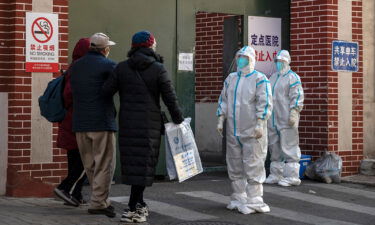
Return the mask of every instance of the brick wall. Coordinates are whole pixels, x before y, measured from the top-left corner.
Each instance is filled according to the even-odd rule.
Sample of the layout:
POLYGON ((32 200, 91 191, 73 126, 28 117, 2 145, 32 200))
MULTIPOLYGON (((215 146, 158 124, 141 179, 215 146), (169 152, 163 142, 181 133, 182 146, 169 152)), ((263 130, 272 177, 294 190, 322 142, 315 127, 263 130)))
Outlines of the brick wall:
POLYGON ((318 156, 322 150, 337 150, 337 129, 338 125, 337 108, 337 72, 328 72, 330 69, 330 50, 331 42, 337 38, 337 4, 323 4, 317 1, 299 1, 295 0, 291 2, 291 11, 290 44, 292 59, 292 67, 301 77, 303 83, 305 95, 305 107, 301 115, 300 130, 300 140, 301 148, 308 154, 318 156), (330 140, 330 149, 327 149, 328 140, 330 140), (328 6, 331 10, 327 11, 328 6), (327 130, 330 126, 330 131, 327 130))
POLYGON ((362 0, 352 1, 352 42, 358 42, 359 46, 359 71, 352 73, 352 85, 353 97, 352 95, 353 102, 352 111, 353 109, 352 126, 353 140, 352 151, 349 155, 345 156, 345 160, 346 171, 353 173, 357 173, 360 165, 360 162, 363 158, 364 141, 363 136, 364 129, 363 120, 363 106, 364 108, 363 99, 363 41, 362 18, 362 0))
MULTIPOLYGON (((20 196, 48 196, 52 192, 46 192, 45 189, 50 189, 55 184, 60 182, 61 178, 65 176, 67 167, 65 151, 55 148, 55 143, 53 150, 53 162, 38 164, 31 164, 31 97, 32 83, 31 73, 25 72, 25 22, 26 12, 32 11, 32 0, 2 0, 0 4, 0 92, 9 92, 9 109, 8 124, 9 128, 8 149, 8 174, 7 195, 20 196)), ((54 0, 53 12, 59 14, 60 36, 60 64, 62 68, 67 68, 68 40, 68 0, 54 0)), ((56 140, 57 129, 54 125, 54 140, 56 140)))
MULTIPOLYGON (((358 73, 353 73, 353 150, 338 149, 338 73, 331 70, 331 42, 338 39, 338 0, 313 0, 309 1, 299 0, 291 0, 291 43, 292 67, 301 77, 305 93, 305 108, 301 115, 300 130, 300 145, 303 153, 311 155, 316 159, 325 151, 332 151, 337 153, 342 157, 344 166, 343 171, 343 176, 358 173, 359 160, 362 159, 363 141, 363 103, 362 88, 363 82, 362 75, 362 62, 359 65, 361 69, 358 73)), ((362 40, 362 15, 361 2, 353 1, 353 41, 358 41, 361 46, 362 40)), ((362 50, 360 50, 360 59, 362 60, 362 50)))
MULTIPOLYGON (((58 14, 59 22, 59 61, 60 69, 66 70, 68 67, 68 0, 53 0, 53 13, 58 14)), ((56 147, 57 133, 58 127, 56 122, 53 129, 53 164, 55 168, 52 168, 50 177, 44 177, 42 181, 47 181, 55 184, 60 183, 61 179, 65 177, 67 173, 67 169, 68 165, 67 166, 66 149, 60 149, 56 147)), ((54 76, 55 77, 61 74, 59 73, 55 73, 54 76)))
POLYGON ((223 39, 224 17, 230 17, 233 15, 214 13, 198 12, 196 15, 196 23, 195 68, 195 94, 196 102, 217 102, 219 96, 223 85, 223 64, 222 57, 223 51, 223 39))

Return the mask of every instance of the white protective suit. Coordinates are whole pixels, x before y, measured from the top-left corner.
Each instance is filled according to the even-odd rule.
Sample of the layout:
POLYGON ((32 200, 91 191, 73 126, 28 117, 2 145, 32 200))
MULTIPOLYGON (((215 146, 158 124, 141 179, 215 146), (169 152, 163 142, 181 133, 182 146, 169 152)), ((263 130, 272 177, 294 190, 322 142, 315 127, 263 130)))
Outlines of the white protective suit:
POLYGON ((271 118, 268 123, 268 143, 271 155, 270 175, 265 182, 268 183, 277 183, 283 186, 299 185, 301 182, 299 178, 299 172, 300 166, 299 161, 301 156, 301 152, 299 146, 299 139, 298 130, 299 114, 303 107, 304 95, 300 77, 290 69, 289 65, 291 61, 289 52, 285 50, 282 50, 277 53, 276 60, 282 62, 282 66, 278 69, 279 71, 273 74, 270 78, 272 88, 273 102, 273 110, 271 118))
POLYGON ((270 117, 272 109, 272 98, 271 87, 268 79, 264 74, 254 70, 255 62, 255 51, 252 47, 246 46, 237 52, 236 59, 241 55, 249 57, 249 64, 236 72, 229 74, 224 83, 224 86, 219 99, 219 104, 217 112, 217 116, 219 117, 218 130, 221 131, 223 118, 225 117, 227 126, 226 133, 227 149, 226 158, 229 178, 231 179, 233 192, 231 196, 231 201, 226 208, 233 209, 237 208, 240 212, 245 214, 257 212, 269 212, 270 210, 267 204, 263 203, 263 188, 262 184, 266 177, 264 164, 267 152, 267 128, 266 121, 270 117), (261 135, 263 136, 257 139, 254 137, 261 135))

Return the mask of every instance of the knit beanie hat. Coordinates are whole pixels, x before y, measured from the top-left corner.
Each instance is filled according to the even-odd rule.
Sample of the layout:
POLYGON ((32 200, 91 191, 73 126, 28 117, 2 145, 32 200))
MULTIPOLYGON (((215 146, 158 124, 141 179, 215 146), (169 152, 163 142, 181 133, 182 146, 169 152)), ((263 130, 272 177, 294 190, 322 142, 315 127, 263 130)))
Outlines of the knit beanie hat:
POLYGON ((155 40, 154 36, 148 31, 141 31, 136 33, 135 33, 132 38, 132 47, 150 47, 154 44, 155 40))

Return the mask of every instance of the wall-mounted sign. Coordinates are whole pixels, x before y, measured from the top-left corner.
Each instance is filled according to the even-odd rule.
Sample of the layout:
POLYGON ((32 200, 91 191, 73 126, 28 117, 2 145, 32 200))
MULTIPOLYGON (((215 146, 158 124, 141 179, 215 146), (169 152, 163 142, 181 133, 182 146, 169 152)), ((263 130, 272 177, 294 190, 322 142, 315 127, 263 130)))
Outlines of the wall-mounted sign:
POLYGON ((183 71, 193 71, 193 53, 179 53, 178 60, 178 70, 183 71))
POLYGON ((337 71, 357 72, 358 70, 358 56, 359 54, 358 43, 354 42, 338 41, 333 41, 332 44, 332 70, 337 71))
POLYGON ((279 50, 281 50, 281 18, 260 17, 250 16, 248 18, 248 45, 251 45, 256 51, 256 58, 257 62, 255 66, 255 69, 266 74, 269 77, 276 69, 273 60, 279 50))
POLYGON ((58 36, 59 38, 58 16, 57 14, 43 13, 35 13, 28 12, 26 15, 26 72, 58 72, 59 68, 58 63, 59 55, 58 36))

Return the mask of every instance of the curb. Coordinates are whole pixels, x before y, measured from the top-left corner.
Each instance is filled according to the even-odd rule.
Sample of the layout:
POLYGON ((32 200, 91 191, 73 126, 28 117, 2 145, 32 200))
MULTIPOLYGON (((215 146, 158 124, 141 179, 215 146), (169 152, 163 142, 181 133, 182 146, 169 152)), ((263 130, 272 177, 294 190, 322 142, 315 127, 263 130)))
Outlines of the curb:
POLYGON ((363 185, 371 186, 375 187, 375 176, 357 175, 353 175, 355 176, 350 176, 341 178, 341 182, 344 183, 360 184, 363 185))

